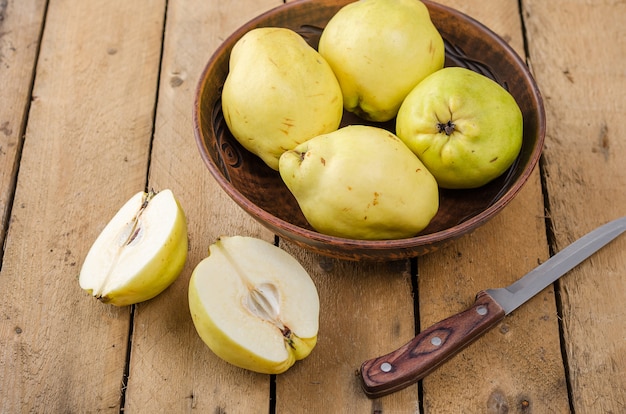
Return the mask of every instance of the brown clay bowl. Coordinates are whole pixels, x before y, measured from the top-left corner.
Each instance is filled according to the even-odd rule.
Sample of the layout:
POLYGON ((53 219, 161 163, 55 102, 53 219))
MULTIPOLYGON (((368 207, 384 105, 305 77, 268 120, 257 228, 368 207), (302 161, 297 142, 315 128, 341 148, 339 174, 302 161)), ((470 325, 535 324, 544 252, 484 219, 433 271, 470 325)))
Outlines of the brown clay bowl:
MULTIPOLYGON (((462 66, 481 73, 497 81, 514 96, 523 113, 524 121, 523 145, 519 157, 505 174, 481 188, 470 190, 442 190, 440 194, 440 209, 428 227, 414 237, 396 240, 366 241, 333 237, 316 232, 306 221, 296 201, 282 181, 278 173, 268 167, 258 158, 244 149, 231 135, 225 123, 221 109, 221 89, 228 72, 228 61, 231 48, 240 37, 252 28, 266 26, 287 27, 300 33, 315 48, 323 27, 340 8, 352 0, 302 0, 283 5, 261 15, 242 26, 224 41, 207 63, 198 84, 193 111, 194 133, 200 153, 210 172, 225 192, 245 211, 276 234, 317 253, 341 259, 387 261, 404 259, 429 253, 472 231, 492 218, 516 196, 529 177, 540 157, 545 137, 545 114, 541 95, 526 65, 505 41, 477 21, 453 9, 425 0, 433 21, 446 42, 446 66, 462 66)), ((365 122, 346 112, 341 126, 365 122)), ((394 120, 381 126, 393 131, 394 120)))

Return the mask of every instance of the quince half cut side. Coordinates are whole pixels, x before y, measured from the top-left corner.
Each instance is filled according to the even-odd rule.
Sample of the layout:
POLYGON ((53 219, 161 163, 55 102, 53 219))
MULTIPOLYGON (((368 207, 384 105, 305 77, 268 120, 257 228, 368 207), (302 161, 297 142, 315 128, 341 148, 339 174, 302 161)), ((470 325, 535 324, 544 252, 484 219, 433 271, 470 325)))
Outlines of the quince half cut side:
POLYGON ((87 254, 80 272, 79 281, 81 288, 103 302, 119 306, 124 306, 145 301, 157 296, 175 281, 186 263, 188 242, 186 219, 182 208, 170 189, 157 192, 140 192, 134 195, 114 216, 97 238, 87 254))

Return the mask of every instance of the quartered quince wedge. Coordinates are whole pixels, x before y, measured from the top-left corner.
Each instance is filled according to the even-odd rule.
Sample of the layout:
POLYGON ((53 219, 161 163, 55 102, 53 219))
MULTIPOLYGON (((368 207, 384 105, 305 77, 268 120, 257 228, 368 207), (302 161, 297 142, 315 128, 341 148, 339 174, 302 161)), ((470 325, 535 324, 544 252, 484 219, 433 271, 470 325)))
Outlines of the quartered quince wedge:
POLYGON ((157 193, 153 191, 137 193, 120 209, 106 226, 93 244, 84 261, 79 278, 80 287, 103 302, 119 306, 124 306, 146 301, 158 295, 174 282, 181 272, 187 259, 188 241, 186 218, 182 209, 171 190, 163 190, 157 193))

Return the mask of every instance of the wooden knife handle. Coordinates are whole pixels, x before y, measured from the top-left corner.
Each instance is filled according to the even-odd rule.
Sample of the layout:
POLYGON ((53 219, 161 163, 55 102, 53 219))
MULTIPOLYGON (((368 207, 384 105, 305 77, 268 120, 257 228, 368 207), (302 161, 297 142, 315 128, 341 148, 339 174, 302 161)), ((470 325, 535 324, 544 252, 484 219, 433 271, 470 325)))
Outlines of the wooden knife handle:
POLYGON ((418 334, 415 338, 400 348, 386 355, 366 361, 362 365, 360 369, 363 390, 369 398, 377 398, 394 392, 404 388, 423 378, 433 370, 503 319, 505 315, 503 308, 484 290, 477 294, 476 299, 472 307, 462 312, 437 323, 418 334))

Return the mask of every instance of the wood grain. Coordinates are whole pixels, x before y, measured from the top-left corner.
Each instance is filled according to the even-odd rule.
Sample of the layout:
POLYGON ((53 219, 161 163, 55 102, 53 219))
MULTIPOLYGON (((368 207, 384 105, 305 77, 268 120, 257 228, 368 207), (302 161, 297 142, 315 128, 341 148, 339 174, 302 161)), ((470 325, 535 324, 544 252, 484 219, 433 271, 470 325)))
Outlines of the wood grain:
POLYGON ((126 200, 145 186, 162 33, 164 2, 153 3, 153 7, 144 7, 143 2, 113 1, 104 3, 93 1, 70 2, 54 1, 49 3, 15 197, 0 278, 0 289, 4 299, 0 302, 1 330, 0 398, 4 412, 119 412, 121 387, 125 364, 130 308, 119 309, 101 304, 81 291, 77 279, 82 260, 101 229, 126 200))
POLYGON ((197 336, 187 309, 187 285, 193 268, 206 254, 208 246, 218 235, 243 234, 274 241, 274 236, 255 222, 224 194, 203 165, 193 138, 191 113, 196 82, 211 53, 231 32, 251 18, 283 2, 279 0, 239 0, 228 2, 193 0, 124 1, 0 0, 0 240, 5 239, 0 279, 0 412, 83 412, 336 413, 516 413, 571 412, 622 412, 626 404, 626 328, 624 324, 626 293, 626 239, 621 237, 510 315, 494 329, 416 385, 372 401, 362 392, 356 372, 363 361, 395 350, 413 337, 418 330, 471 306, 478 290, 510 284, 549 256, 549 242, 558 251, 593 228, 626 213, 625 141, 620 133, 626 107, 623 56, 626 48, 623 25, 624 1, 440 0, 483 22, 524 55, 523 18, 531 66, 546 102, 548 133, 541 177, 538 168, 517 198, 488 224, 444 249, 416 260, 373 264, 342 261, 319 256, 280 239, 280 246, 300 260, 317 284, 321 302, 319 342, 310 356, 276 378, 237 369, 216 358, 197 336), (84 256, 100 231, 122 204, 147 184, 157 189, 172 188, 188 216, 190 246, 188 262, 179 280, 163 294, 134 308, 117 308, 99 303, 79 289, 77 278, 84 256), (131 343, 129 373, 125 375, 129 338, 131 343), (541 178, 548 201, 545 212, 541 178))
MULTIPOLYGON (((546 98, 548 126, 544 161, 551 218, 556 244, 555 249, 559 250, 590 230, 613 219, 626 215, 626 171, 624 167, 626 144, 622 131, 626 109, 626 77, 623 60, 626 43, 623 18, 626 14, 626 3, 617 1, 577 2, 524 0, 524 16, 527 23, 530 56, 538 80, 546 98)), ((626 326, 623 322, 626 317, 626 239, 622 236, 574 270, 559 282, 565 346, 572 391, 572 405, 576 413, 623 412, 626 406, 626 326)))
POLYGON ((23 141, 23 135, 27 117, 31 90, 39 46, 40 34, 42 30, 45 10, 45 0, 22 0, 17 8, 14 0, 0 2, 0 96, 2 100, 0 107, 0 242, 4 241, 8 216, 15 187, 15 183, 23 141))
POLYGON ((282 413, 293 412, 319 413, 362 412, 383 413, 388 412, 411 413, 418 407, 418 389, 416 384, 383 399, 369 400, 363 392, 358 375, 358 368, 364 360, 392 351, 414 336, 415 329, 410 261, 402 261, 382 263, 350 262, 330 258, 304 251, 281 239, 281 247, 295 256, 311 274, 318 288, 320 297, 320 327, 317 346, 309 356, 285 373, 276 378, 276 412, 282 413))
MULTIPOLYGON (((554 290, 548 289, 509 316, 498 326, 423 380, 424 397, 424 413, 453 413, 460 412, 483 413, 521 413, 531 409, 535 412, 564 412, 569 409, 567 390, 562 378, 564 369, 561 357, 554 290), (530 378, 541 378, 542 387, 531 384, 538 384, 530 378)), ((506 286, 533 268, 548 255, 543 213, 543 204, 539 174, 537 169, 518 197, 493 220, 472 234, 459 240, 453 246, 425 257, 418 262, 419 306, 421 329, 470 306, 477 292, 485 288, 506 286)), ((450 0, 443 3, 461 10, 483 23, 509 42, 520 55, 524 56, 521 22, 516 1, 464 2, 450 0)))
POLYGON ((199 155, 194 139, 191 118, 195 89, 201 72, 214 50, 231 32, 251 18, 282 3, 278 0, 225 2, 187 1, 168 1, 167 16, 154 139, 150 166, 149 185, 157 189, 170 188, 178 198, 187 216, 190 247, 187 264, 179 279, 165 292, 153 300, 136 306, 134 322, 133 343, 125 412, 205 412, 228 413, 232 412, 263 413, 269 409, 270 377, 236 368, 217 358, 202 341, 196 332, 190 316, 187 296, 189 279, 194 268, 207 254, 209 245, 221 235, 245 235, 257 237, 273 242, 275 237, 242 211, 219 187, 210 175, 199 155), (229 13, 234 7, 241 13, 229 13))

